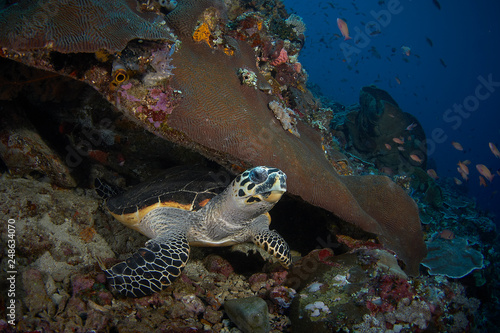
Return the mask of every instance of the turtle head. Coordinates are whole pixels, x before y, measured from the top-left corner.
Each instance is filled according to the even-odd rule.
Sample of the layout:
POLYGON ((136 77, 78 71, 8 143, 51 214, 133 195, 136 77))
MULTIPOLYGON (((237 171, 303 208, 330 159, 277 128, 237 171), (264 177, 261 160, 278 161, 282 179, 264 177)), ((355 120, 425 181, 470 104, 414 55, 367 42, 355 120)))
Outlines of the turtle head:
POLYGON ((241 205, 255 207, 255 208, 259 207, 259 210, 268 210, 272 208, 286 191, 286 177, 285 173, 278 169, 264 166, 258 166, 244 172, 238 176, 236 178, 233 183, 234 195, 241 205))

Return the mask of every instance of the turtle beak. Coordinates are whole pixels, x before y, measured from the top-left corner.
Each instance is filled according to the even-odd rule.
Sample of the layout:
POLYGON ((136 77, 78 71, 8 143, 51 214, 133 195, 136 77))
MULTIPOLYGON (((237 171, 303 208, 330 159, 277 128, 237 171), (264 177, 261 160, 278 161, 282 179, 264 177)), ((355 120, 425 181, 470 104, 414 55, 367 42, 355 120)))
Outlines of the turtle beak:
POLYGON ((268 202, 274 203, 280 200, 281 196, 286 192, 284 191, 271 191, 267 197, 264 197, 264 200, 268 202))
POLYGON ((263 194, 263 199, 268 202, 274 203, 280 200, 281 196, 285 193, 287 188, 286 183, 286 177, 284 173, 279 173, 281 174, 277 174, 274 178, 274 182, 271 187, 269 191, 267 196, 263 194))

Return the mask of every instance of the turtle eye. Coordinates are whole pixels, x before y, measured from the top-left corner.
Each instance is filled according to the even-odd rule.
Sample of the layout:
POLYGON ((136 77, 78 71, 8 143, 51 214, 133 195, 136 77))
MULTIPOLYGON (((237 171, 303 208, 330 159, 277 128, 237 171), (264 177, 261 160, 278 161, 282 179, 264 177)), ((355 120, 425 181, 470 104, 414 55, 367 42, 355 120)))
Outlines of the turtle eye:
POLYGON ((257 167, 253 169, 252 169, 249 174, 249 179, 254 183, 259 184, 267 180, 268 176, 267 170, 265 168, 257 167))

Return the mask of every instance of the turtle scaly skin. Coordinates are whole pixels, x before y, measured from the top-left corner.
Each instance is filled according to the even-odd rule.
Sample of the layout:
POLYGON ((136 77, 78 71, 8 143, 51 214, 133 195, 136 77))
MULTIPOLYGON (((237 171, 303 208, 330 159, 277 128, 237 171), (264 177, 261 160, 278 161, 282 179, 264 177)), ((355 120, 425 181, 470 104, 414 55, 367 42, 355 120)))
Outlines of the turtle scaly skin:
MULTIPOLYGON (((120 200, 133 197, 134 190, 129 194, 120 194, 112 199, 118 208, 111 210, 112 214, 124 223, 151 238, 146 245, 125 261, 117 264, 109 269, 102 268, 107 276, 111 286, 122 294, 129 297, 140 297, 160 291, 174 281, 181 273, 189 258, 190 246, 227 246, 245 242, 253 242, 278 259, 287 268, 291 263, 290 249, 284 239, 275 231, 269 230, 270 218, 268 212, 279 200, 286 189, 286 175, 279 169, 261 166, 243 172, 221 193, 213 197, 208 203, 198 210, 189 209, 177 202, 163 202, 159 200, 149 200, 150 204, 141 208, 131 203, 130 207, 120 207, 120 200), (119 215, 119 211, 128 213, 119 215), (138 211, 133 212, 134 206, 138 211)), ((149 188, 147 184, 139 187, 141 195, 149 188)), ((153 184, 152 187, 157 189, 159 184, 153 184)))

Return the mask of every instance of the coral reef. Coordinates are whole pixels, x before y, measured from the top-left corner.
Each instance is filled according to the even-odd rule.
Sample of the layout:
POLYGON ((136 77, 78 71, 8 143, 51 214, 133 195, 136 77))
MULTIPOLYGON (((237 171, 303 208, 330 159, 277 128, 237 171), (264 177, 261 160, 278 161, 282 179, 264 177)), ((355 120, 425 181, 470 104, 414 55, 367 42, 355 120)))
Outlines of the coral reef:
POLYGON ((313 329, 317 332, 348 331, 365 332, 412 332, 421 330, 461 332, 459 328, 464 329, 471 326, 473 318, 478 309, 478 299, 464 297, 464 291, 459 284, 451 283, 446 280, 437 281, 430 277, 421 277, 414 279, 391 274, 399 269, 395 259, 387 268, 386 256, 392 256, 386 251, 359 245, 349 253, 329 258, 327 262, 312 261, 322 250, 317 250, 304 257, 297 263, 301 268, 301 286, 292 304, 290 316, 293 329, 299 331, 313 329), (461 317, 456 322, 448 320, 447 316, 443 314, 444 309, 450 309, 461 317), (443 292, 448 289, 449 293, 443 292))
MULTIPOLYGON (((500 294, 499 244, 495 224, 484 214, 478 212, 473 201, 459 195, 457 185, 444 179, 433 179, 422 169, 428 161, 419 143, 426 139, 417 120, 402 111, 388 93, 375 87, 364 87, 358 105, 345 106, 317 95, 317 89, 306 83, 308 74, 297 59, 304 44, 305 25, 297 15, 288 15, 282 2, 273 0, 245 1, 188 0, 176 1, 121 1, 110 3, 85 0, 19 2, 0 12, 0 24, 9 33, 0 38, 1 155, 0 218, 16 220, 17 291, 15 303, 17 314, 15 327, 4 321, 6 308, 0 306, 0 331, 100 331, 233 332, 238 330, 227 314, 228 301, 256 297, 266 304, 270 331, 347 331, 388 332, 436 331, 447 332, 496 331, 500 294), (287 172, 290 192, 328 212, 287 194, 273 212, 273 226, 290 241, 295 264, 287 271, 267 261, 266 252, 247 243, 230 249, 192 248, 190 261, 177 281, 161 293, 138 299, 128 299, 112 294, 96 261, 97 256, 108 266, 129 257, 131 252, 144 244, 146 238, 120 225, 104 213, 90 185, 95 177, 105 177, 122 187, 135 184, 172 165, 214 165, 213 161, 235 172, 254 164, 272 164, 287 172), (65 23, 65 17, 46 15, 71 4, 95 9, 94 18, 107 21, 118 8, 125 10, 116 15, 130 19, 132 31, 119 21, 89 44, 78 38, 50 40, 51 29, 37 29, 49 23, 53 28, 65 23), (436 258, 440 265, 431 271, 418 265, 426 253, 425 238, 430 248, 428 259, 436 258), (14 15, 23 11, 41 20, 27 24, 14 15), (21 37, 37 33, 29 44, 21 37), (111 32, 121 38, 110 40, 111 32), (453 251, 445 261, 447 248, 453 251)), ((80 27, 67 26, 66 35, 84 37, 83 28, 93 32, 83 11, 69 10, 85 22, 80 27)), ((9 288, 6 276, 7 256, 1 257, 0 287, 9 288)), ((0 224, 0 247, 8 248, 7 224, 0 224)), ((0 304, 9 304, 4 292, 0 304)))
POLYGON ((347 134, 352 141, 354 148, 365 156, 380 169, 384 168, 390 169, 392 173, 400 173, 409 172, 416 167, 426 169, 427 158, 424 131, 416 118, 410 114, 402 111, 392 97, 385 91, 373 86, 362 87, 360 94, 360 110, 349 114, 345 127, 347 134), (414 160, 411 155, 417 156, 414 160))
POLYGON ((279 103, 275 101, 271 101, 268 105, 282 125, 283 129, 289 132, 298 137, 301 137, 297 129, 297 123, 296 116, 293 110, 283 106, 279 103))
MULTIPOLYGON (((157 98, 153 97, 149 87, 145 87, 140 80, 140 71, 149 72, 148 66, 142 67, 140 62, 150 58, 153 51, 158 49, 158 43, 131 43, 123 53, 135 54, 139 71, 116 91, 110 88, 111 74, 108 67, 100 63, 89 65, 76 76, 94 87, 105 97, 127 115, 155 134, 194 149, 225 166, 238 170, 248 164, 255 165, 264 164, 276 166, 286 173, 290 184, 288 190, 313 204, 329 210, 344 220, 379 236, 380 241, 396 252, 407 265, 408 272, 418 275, 418 265, 426 252, 415 204, 409 196, 386 177, 376 175, 340 177, 328 161, 321 146, 321 138, 317 133, 301 121, 296 122, 300 138, 284 131, 267 105, 278 97, 271 96, 264 91, 242 84, 237 73, 239 68, 245 68, 255 73, 258 81, 267 82, 263 75, 256 65, 256 55, 249 39, 242 40, 228 31, 227 12, 221 1, 201 1, 187 0, 179 2, 176 8, 165 17, 165 22, 179 37, 182 47, 176 49, 172 56, 173 74, 168 83, 156 88, 161 90, 157 98), (209 33, 208 40, 193 40, 193 32, 203 24, 207 25, 209 33), (158 104, 162 102, 161 93, 174 97, 164 112, 158 104), (130 85, 125 98, 116 98, 130 85), (160 110, 154 111, 156 105, 160 110)), ((283 42, 289 60, 300 51, 300 39, 289 25, 283 23, 288 29, 286 35, 292 39, 289 44, 283 42)), ((53 70, 49 59, 33 64, 32 57, 26 54, 15 59, 26 63, 53 70)), ((64 67, 57 72, 67 73, 72 59, 67 57, 64 67)), ((259 47, 263 44, 256 35, 253 40, 259 47)), ((7 50, 4 56, 12 56, 16 52, 7 50)), ((296 93, 304 88, 298 83, 296 93)), ((284 63, 275 68, 293 65, 284 63)), ((263 34, 268 30, 263 28, 258 33, 263 34)), ((300 77, 304 74, 293 71, 300 77)), ((275 29, 270 23, 269 30, 275 29)))

